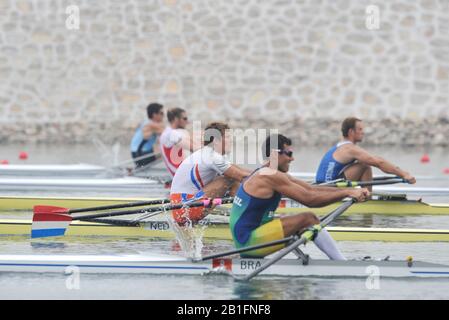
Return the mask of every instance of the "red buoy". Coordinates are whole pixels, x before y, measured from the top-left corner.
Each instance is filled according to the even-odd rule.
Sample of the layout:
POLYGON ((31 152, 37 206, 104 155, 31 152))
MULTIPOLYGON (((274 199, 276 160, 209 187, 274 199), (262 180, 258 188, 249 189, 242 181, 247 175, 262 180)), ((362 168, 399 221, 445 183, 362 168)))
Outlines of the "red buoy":
POLYGON ((449 167, 448 167, 444 169, 443 172, 445 174, 449 174, 449 167))
POLYGON ((4 165, 8 165, 9 163, 9 161, 7 160, 0 160, 0 164, 4 165))
POLYGON ((28 155, 27 152, 23 151, 19 153, 19 159, 22 160, 26 160, 28 159, 28 155))
POLYGON ((421 163, 426 163, 430 162, 430 158, 428 154, 424 154, 421 158, 421 163))

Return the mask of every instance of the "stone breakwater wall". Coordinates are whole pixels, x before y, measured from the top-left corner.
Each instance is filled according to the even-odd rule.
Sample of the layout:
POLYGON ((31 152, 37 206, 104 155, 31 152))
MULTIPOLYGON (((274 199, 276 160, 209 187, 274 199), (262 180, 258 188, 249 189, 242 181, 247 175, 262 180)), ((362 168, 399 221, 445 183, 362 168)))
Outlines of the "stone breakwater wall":
POLYGON ((224 120, 239 128, 277 128, 304 143, 327 145, 339 135, 339 124, 344 117, 354 115, 366 120, 368 144, 448 144, 449 94, 449 0, 158 0, 0 0, 0 142, 88 142, 94 137, 105 139, 127 141, 132 135, 134 128, 145 116, 145 107, 149 102, 158 101, 169 107, 179 106, 188 110, 189 118, 203 121, 224 120), (77 10, 65 10, 74 5, 77 10))
MULTIPOLYGON (((130 140, 135 128, 125 127, 121 122, 115 121, 107 124, 91 122, 77 123, 67 123, 63 124, 53 123, 36 124, 29 126, 3 125, 0 143, 28 142, 43 143, 58 143, 62 142, 79 143, 90 143, 95 140, 109 145, 118 142, 126 145, 130 140)), ((381 120, 365 121, 365 136, 364 145, 384 145, 419 146, 449 146, 449 120, 445 119, 434 120, 381 120)), ((230 121, 232 128, 247 129, 263 129, 267 131, 275 129, 293 139, 296 145, 313 146, 318 145, 327 146, 338 141, 340 137, 340 122, 333 120, 324 120, 310 119, 306 121, 298 120, 292 120, 283 124, 273 125, 267 120, 248 123, 244 120, 230 121)))

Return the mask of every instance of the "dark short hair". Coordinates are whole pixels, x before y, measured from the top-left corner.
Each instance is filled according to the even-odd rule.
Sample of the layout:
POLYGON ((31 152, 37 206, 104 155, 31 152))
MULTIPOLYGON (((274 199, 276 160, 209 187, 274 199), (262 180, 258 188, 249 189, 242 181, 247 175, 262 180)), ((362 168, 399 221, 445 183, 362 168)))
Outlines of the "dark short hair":
POLYGON ((269 158, 271 151, 273 148, 277 148, 282 149, 284 145, 290 146, 293 144, 292 143, 291 139, 281 134, 273 134, 269 136, 268 136, 264 142, 262 146, 263 159, 264 158, 265 159, 269 158))
POLYGON ((185 110, 181 108, 173 108, 169 110, 168 109, 167 116, 168 120, 170 123, 174 121, 176 118, 180 118, 183 112, 184 114, 185 110))
POLYGON ((349 117, 345 119, 344 120, 342 123, 341 129, 343 137, 348 137, 349 130, 351 129, 355 130, 356 124, 359 120, 359 122, 362 121, 362 120, 355 117, 349 117))
POLYGON ((163 107, 163 105, 158 103, 150 103, 147 107, 147 114, 149 119, 150 119, 154 116, 152 115, 159 113, 163 107))
POLYGON ((204 145, 206 146, 211 143, 212 143, 215 137, 217 132, 218 132, 223 140, 223 138, 227 129, 228 131, 230 128, 227 123, 217 122, 212 122, 207 125, 204 132, 204 145))

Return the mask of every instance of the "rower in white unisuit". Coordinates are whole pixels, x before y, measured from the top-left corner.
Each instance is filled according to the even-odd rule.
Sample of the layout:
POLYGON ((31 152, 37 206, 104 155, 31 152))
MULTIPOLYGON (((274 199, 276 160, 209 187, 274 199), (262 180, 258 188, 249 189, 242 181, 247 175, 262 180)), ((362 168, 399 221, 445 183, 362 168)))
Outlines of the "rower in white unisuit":
POLYGON ((169 126, 163 132, 160 137, 161 152, 166 166, 171 175, 174 176, 178 168, 181 164, 184 158, 183 148, 180 143, 184 137, 188 134, 186 130, 180 128, 174 129, 169 126))

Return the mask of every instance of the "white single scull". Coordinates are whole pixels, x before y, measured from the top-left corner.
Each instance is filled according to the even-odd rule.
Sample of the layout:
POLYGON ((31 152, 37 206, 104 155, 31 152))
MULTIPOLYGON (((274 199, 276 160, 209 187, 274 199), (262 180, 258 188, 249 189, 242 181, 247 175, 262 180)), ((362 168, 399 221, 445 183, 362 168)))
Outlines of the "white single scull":
MULTIPOLYGON (((46 272, 59 273, 73 272, 73 267, 77 267, 81 273, 127 273, 201 275, 212 273, 225 273, 237 276, 244 276, 259 268, 267 259, 236 259, 221 258, 200 262, 196 262, 186 258, 170 255, 0 255, 0 272, 33 272, 42 273, 46 272)), ((285 258, 263 271, 260 275, 271 276, 316 277, 366 277, 375 273, 381 277, 449 277, 449 266, 435 263, 400 261, 350 260, 346 261, 317 260, 309 259, 308 264, 303 264, 302 260, 285 258)))

